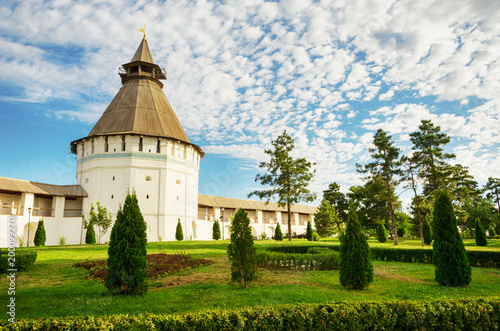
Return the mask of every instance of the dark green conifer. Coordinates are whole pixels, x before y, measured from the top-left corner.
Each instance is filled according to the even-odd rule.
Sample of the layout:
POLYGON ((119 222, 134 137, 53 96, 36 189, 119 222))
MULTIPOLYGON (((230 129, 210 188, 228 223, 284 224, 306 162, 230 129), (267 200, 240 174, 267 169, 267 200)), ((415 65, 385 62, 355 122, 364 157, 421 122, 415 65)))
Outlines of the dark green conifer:
POLYGON ((37 246, 45 246, 46 238, 46 232, 44 226, 44 222, 43 218, 39 220, 36 232, 35 231, 34 241, 34 245, 37 246))
POLYGON ((432 238, 432 232, 428 217, 426 216, 422 225, 423 238, 425 246, 426 245, 431 245, 433 239, 432 238))
POLYGON ((435 268, 435 279, 440 285, 447 286, 467 286, 471 280, 471 269, 463 243, 457 227, 457 221, 450 198, 446 191, 440 191, 434 204, 433 219, 433 261, 435 268))
POLYGON ((176 240, 181 241, 185 238, 183 238, 183 233, 182 226, 180 222, 180 219, 178 219, 178 223, 176 227, 176 231, 175 236, 176 240))
POLYGON ((387 231, 383 222, 379 222, 377 226, 376 232, 377 238, 380 243, 384 243, 387 242, 387 231))
POLYGON ((213 226, 212 231, 212 237, 214 240, 218 240, 221 239, 221 234, 220 225, 217 219, 216 219, 213 226))
POLYGON ((88 244, 95 244, 96 242, 94 227, 92 222, 90 222, 87 227, 87 230, 85 238, 85 243, 88 244))
POLYGON ((309 220, 307 224, 306 237, 308 241, 313 241, 314 237, 314 233, 312 227, 312 225, 310 221, 309 220))
POLYGON ((275 230, 274 239, 277 241, 283 241, 283 236, 280 226, 279 222, 275 230))
POLYGON ((147 281, 146 262, 147 252, 146 248, 147 242, 147 238, 146 231, 147 227, 139 207, 137 197, 135 191, 127 195, 123 206, 120 207, 117 213, 116 221, 112 228, 108 252, 108 274, 105 284, 109 291, 116 294, 136 294, 141 295, 147 293, 147 281))
POLYGON ((239 282, 246 288, 248 288, 248 283, 258 277, 258 273, 256 255, 256 251, 250 226, 250 222, 244 209, 240 208, 235 215, 230 227, 231 237, 227 252, 229 259, 231 262, 231 278, 233 282, 239 282))
POLYGON ((475 223, 475 241, 477 246, 486 246, 487 244, 486 234, 481 222, 479 218, 476 218, 475 223))
POLYGON ((361 290, 369 285, 373 280, 373 267, 371 261, 371 253, 365 236, 362 231, 361 225, 358 220, 356 210, 352 200, 349 207, 348 221, 345 234, 341 242, 340 255, 340 281, 341 285, 348 289, 361 290))

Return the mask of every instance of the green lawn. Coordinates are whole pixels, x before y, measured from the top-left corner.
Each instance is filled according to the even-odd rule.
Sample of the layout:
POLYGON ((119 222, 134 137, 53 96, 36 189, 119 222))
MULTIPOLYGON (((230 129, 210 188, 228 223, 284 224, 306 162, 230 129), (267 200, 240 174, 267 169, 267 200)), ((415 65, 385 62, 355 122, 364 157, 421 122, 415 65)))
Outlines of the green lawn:
MULTIPOLYGON (((500 269, 482 268, 473 268, 472 281, 468 288, 448 288, 439 286, 434 280, 434 265, 374 261, 375 280, 368 289, 361 291, 346 291, 339 285, 339 271, 270 271, 261 269, 261 279, 246 290, 237 285, 230 284, 230 274, 226 251, 228 241, 183 241, 183 242, 148 243, 148 253, 187 253, 194 257, 215 260, 213 264, 150 281, 150 288, 147 295, 138 297, 120 296, 109 296, 102 284, 85 279, 82 270, 73 267, 74 263, 88 259, 105 259, 107 255, 107 245, 89 245, 57 247, 29 248, 38 252, 38 258, 33 271, 17 274, 16 285, 16 319, 57 316, 125 314, 191 312, 206 309, 254 307, 299 303, 318 303, 330 301, 353 301, 457 299, 462 298, 500 296, 500 269)), ((7 281, 1 281, 0 288, 2 306, 7 301, 7 281)), ((488 246, 479 249, 500 251, 500 239, 489 241, 488 246)), ((255 241, 258 248, 271 245, 290 245, 286 242, 267 241, 255 241)), ((400 247, 419 247, 419 240, 400 240, 400 247)), ((292 241, 292 245, 318 245, 317 241, 313 243, 300 239, 292 241)), ((464 239, 466 249, 478 249, 472 239, 464 239)), ((381 244, 369 239, 370 246, 394 247, 391 243, 381 244)), ((327 245, 340 243, 335 238, 318 242, 327 245)))

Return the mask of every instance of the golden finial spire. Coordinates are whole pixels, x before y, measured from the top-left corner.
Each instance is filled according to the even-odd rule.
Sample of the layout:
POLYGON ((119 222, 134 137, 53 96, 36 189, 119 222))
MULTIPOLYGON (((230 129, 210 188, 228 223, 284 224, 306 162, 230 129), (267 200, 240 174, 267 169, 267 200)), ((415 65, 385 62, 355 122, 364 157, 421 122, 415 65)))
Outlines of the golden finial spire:
POLYGON ((139 28, 138 31, 143 33, 145 39, 146 38, 146 34, 145 30, 146 32, 145 23, 143 28, 139 28))

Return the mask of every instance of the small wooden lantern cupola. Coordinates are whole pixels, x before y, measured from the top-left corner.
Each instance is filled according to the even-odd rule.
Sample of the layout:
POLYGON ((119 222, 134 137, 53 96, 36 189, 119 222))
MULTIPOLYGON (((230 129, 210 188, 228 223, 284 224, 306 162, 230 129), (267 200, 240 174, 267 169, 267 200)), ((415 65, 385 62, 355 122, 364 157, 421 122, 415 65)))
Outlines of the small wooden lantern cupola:
POLYGON ((152 79, 162 87, 164 86, 159 80, 166 80, 166 71, 154 63, 146 38, 144 37, 130 63, 123 64, 119 71, 119 74, 122 80, 122 84, 128 80, 133 79, 152 79))

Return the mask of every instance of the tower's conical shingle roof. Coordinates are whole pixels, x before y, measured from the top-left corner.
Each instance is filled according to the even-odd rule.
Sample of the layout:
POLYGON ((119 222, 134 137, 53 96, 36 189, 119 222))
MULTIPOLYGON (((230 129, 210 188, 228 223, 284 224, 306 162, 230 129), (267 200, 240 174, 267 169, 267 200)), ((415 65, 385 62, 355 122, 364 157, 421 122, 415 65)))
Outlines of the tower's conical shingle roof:
POLYGON ((146 39, 144 37, 131 62, 123 65, 121 74, 123 85, 87 137, 115 134, 141 134, 151 136, 171 138, 185 142, 190 143, 186 134, 162 90, 163 84, 157 79, 165 79, 165 74, 153 61, 146 39))

